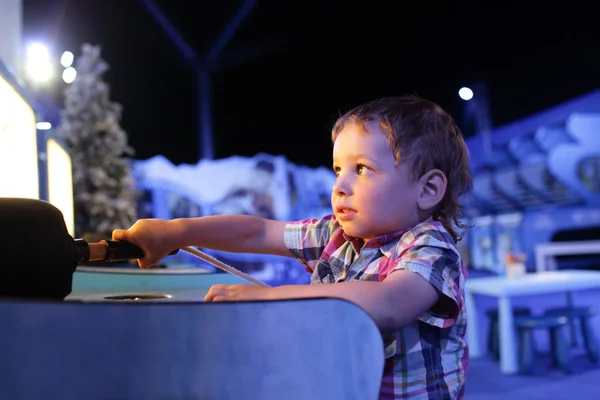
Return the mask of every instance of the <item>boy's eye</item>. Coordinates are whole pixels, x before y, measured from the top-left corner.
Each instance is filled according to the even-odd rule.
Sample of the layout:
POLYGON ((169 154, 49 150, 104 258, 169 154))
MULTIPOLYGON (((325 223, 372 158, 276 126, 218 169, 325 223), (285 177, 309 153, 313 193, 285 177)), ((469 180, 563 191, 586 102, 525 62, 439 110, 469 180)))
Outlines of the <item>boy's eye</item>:
MULTIPOLYGON (((362 175, 366 173, 367 172, 369 168, 363 164, 357 164, 356 168, 356 172, 358 175, 362 175)), ((340 175, 341 169, 340 167, 335 166, 332 168, 334 172, 338 177, 340 175)))

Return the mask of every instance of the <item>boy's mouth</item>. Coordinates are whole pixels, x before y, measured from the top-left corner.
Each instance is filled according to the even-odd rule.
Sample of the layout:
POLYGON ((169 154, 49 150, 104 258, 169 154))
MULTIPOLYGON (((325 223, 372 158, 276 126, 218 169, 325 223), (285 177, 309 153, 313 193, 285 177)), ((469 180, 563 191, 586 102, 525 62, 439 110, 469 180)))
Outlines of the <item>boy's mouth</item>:
POLYGON ((355 211, 355 210, 347 206, 343 205, 336 205, 335 207, 335 211, 338 213, 348 212, 355 211))
POLYGON ((352 217, 356 212, 357 211, 353 209, 345 206, 336 206, 335 209, 336 214, 338 218, 342 220, 346 220, 352 217))

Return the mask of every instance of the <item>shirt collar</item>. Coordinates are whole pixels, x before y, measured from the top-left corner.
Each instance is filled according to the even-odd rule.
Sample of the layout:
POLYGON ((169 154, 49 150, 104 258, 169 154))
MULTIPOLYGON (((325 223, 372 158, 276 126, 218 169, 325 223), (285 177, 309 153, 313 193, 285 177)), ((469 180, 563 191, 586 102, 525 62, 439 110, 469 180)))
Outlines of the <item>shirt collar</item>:
POLYGON ((370 240, 365 243, 363 239, 353 237, 345 233, 341 227, 342 235, 345 240, 353 245, 354 249, 358 254, 362 249, 371 248, 379 248, 385 256, 389 258, 392 254, 392 250, 395 246, 397 242, 405 233, 412 228, 409 228, 402 230, 389 233, 370 240))
POLYGON ((363 239, 353 237, 345 233, 340 225, 343 238, 348 242, 352 244, 357 254, 360 253, 361 249, 368 248, 379 248, 384 255, 388 258, 392 256, 393 249, 396 247, 397 243, 403 235, 417 226, 423 223, 438 224, 442 224, 437 221, 431 221, 427 220, 421 222, 414 226, 402 230, 391 232, 370 240, 365 243, 363 239))

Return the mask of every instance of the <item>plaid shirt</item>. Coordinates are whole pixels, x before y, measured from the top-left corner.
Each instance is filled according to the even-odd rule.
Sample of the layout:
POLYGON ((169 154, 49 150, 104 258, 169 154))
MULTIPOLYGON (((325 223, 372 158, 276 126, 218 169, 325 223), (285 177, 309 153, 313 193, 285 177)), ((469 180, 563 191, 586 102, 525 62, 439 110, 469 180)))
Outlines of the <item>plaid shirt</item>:
POLYGON ((320 219, 311 219, 288 223, 285 230, 285 243, 291 252, 311 274, 311 284, 320 284, 354 280, 382 281, 394 271, 403 270, 417 273, 429 281, 451 306, 445 312, 435 313, 429 310, 412 323, 395 332, 383 335, 386 359, 381 387, 380 399, 460 399, 464 396, 465 376, 468 360, 468 348, 465 340, 466 320, 464 289, 467 272, 451 236, 440 222, 422 223, 410 229, 385 235, 367 242, 361 249, 362 241, 346 236, 333 214, 320 219))

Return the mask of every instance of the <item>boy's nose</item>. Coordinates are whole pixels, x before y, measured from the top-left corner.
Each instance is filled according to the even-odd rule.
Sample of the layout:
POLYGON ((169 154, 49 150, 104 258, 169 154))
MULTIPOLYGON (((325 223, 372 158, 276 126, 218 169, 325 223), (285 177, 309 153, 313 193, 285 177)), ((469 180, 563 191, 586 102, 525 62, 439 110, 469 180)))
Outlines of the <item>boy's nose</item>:
POLYGON ((351 194, 351 191, 349 185, 342 179, 338 177, 338 179, 334 185, 333 188, 333 193, 338 196, 347 196, 351 194))

